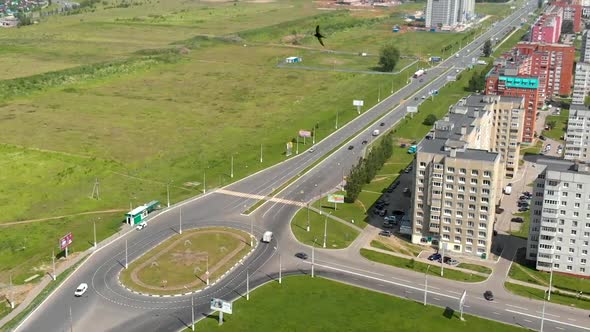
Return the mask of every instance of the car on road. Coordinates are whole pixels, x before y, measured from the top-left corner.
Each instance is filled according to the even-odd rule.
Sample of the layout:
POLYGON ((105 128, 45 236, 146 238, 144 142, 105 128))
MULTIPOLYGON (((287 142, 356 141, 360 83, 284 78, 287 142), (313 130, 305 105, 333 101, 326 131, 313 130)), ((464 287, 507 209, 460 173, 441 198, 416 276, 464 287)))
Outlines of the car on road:
POLYGON ((147 227, 147 223, 145 221, 140 223, 136 226, 136 230, 141 230, 147 227))
POLYGON ((381 236, 389 237, 393 234, 391 233, 393 232, 385 230, 383 231, 382 231, 378 234, 381 236))
POLYGON ((312 146, 308 151, 308 152, 313 153, 315 150, 314 146, 313 148, 312 146))
POLYGON ((418 97, 415 97, 414 100, 417 101, 418 99, 418 97))
POLYGON ((403 189, 403 193, 409 193, 410 191, 411 190, 407 187, 403 189))
POLYGON ((483 295, 485 299, 489 301, 493 301, 494 300, 494 296, 492 292, 493 291, 488 290, 486 291, 485 291, 483 295))
POLYGON ((435 254, 431 254, 428 258, 428 260, 433 261, 439 261, 441 259, 442 255, 438 253, 433 253, 435 254))
POLYGON ((348 150, 353 150, 354 148, 354 146, 353 145, 349 145, 348 148, 348 150))
POLYGON ((520 223, 524 223, 524 219, 521 217, 514 217, 516 218, 512 218, 511 221, 512 222, 520 223))
POLYGON ((308 258, 308 255, 306 253, 302 252, 299 252, 295 254, 295 257, 305 260, 309 259, 308 258))
POLYGON ((77 288, 74 294, 76 297, 80 297, 81 296, 87 291, 88 287, 89 286, 85 283, 81 283, 77 288))
POLYGON ((382 122, 381 121, 380 126, 384 126, 385 124, 386 123, 382 122))
POLYGON ((397 220, 395 216, 391 215, 392 216, 386 216, 384 219, 385 221, 390 222, 395 222, 397 220))
POLYGON ((362 145, 365 145, 369 142, 367 140, 363 140, 362 143, 362 145))
POLYGON ((424 94, 421 98, 422 100, 426 99, 426 97, 424 94))

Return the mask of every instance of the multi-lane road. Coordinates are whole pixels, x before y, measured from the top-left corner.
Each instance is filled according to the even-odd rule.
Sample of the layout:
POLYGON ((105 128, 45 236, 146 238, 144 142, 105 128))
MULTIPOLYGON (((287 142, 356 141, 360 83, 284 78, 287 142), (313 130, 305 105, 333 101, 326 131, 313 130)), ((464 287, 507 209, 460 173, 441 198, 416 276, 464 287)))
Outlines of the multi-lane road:
MULTIPOLYGON (((129 292, 118 283, 117 274, 124 268, 125 240, 128 244, 128 257, 132 260, 178 232, 179 209, 182 204, 183 229, 213 225, 237 227, 249 232, 251 222, 258 239, 265 230, 273 231, 275 236, 271 244, 260 243, 244 263, 214 285, 194 295, 197 318, 208 311, 209 300, 214 297, 230 300, 245 294, 247 269, 252 287, 276 278, 278 271, 278 254, 282 255, 283 274, 310 273, 310 262, 293 258, 294 252, 311 250, 295 240, 289 228, 290 219, 302 205, 337 185, 343 173, 356 163, 361 152, 361 141, 370 139, 371 132, 383 121, 390 128, 405 115, 406 106, 416 106, 422 99, 414 100, 414 95, 423 96, 428 91, 440 89, 446 82, 448 73, 465 68, 478 53, 484 41, 493 37, 502 37, 520 23, 520 19, 533 11, 535 4, 531 3, 497 24, 459 52, 459 57, 452 56, 430 70, 423 82, 415 80, 317 144, 314 153, 304 153, 217 191, 211 192, 168 209, 150 221, 149 227, 141 231, 132 231, 109 245, 99 249, 19 327, 17 331, 63 331, 70 330, 99 331, 176 331, 188 325, 191 319, 191 296, 169 297, 149 297, 129 292), (248 217, 241 213, 258 201, 257 195, 268 195, 293 177, 298 178, 276 196, 282 201, 269 201, 248 217), (73 291, 80 282, 88 282, 90 290, 82 298, 74 298, 73 291), (350 142, 304 174, 303 170, 346 141, 350 142), (346 149, 349 144, 355 147, 351 150, 346 149)), ((490 280, 479 284, 466 284, 439 278, 429 278, 428 302, 458 309, 458 297, 464 289, 469 292, 464 312, 538 329, 541 303, 514 296, 504 291, 501 282, 504 278, 495 272, 490 280), (482 289, 494 289, 497 300, 491 303, 481 299, 482 289)), ((416 300, 423 300, 423 277, 412 272, 372 263, 360 257, 356 246, 345 250, 332 251, 317 249, 315 270, 320 275, 416 300)), ((546 328, 553 330, 584 331, 586 315, 584 311, 546 304, 546 328)), ((509 260, 499 262, 496 271, 505 271, 509 260)), ((510 242, 505 251, 510 249, 510 242)))

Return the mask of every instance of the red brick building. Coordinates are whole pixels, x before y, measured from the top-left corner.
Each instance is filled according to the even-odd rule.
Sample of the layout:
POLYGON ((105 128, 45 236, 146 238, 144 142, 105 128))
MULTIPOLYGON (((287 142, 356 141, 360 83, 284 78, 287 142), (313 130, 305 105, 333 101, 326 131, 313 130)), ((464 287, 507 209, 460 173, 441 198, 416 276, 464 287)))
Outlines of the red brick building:
POLYGON ((552 5, 563 8, 563 15, 562 20, 570 20, 573 22, 574 30, 577 33, 583 31, 583 24, 582 20, 583 8, 580 3, 561 1, 554 1, 552 5))
POLYGON ((522 141, 529 143, 533 141, 535 128, 537 107, 539 100, 538 92, 539 82, 536 77, 519 75, 519 66, 511 64, 505 67, 498 63, 486 76, 486 81, 485 94, 490 95, 512 96, 519 97, 524 97, 525 101, 525 111, 523 127, 522 141))

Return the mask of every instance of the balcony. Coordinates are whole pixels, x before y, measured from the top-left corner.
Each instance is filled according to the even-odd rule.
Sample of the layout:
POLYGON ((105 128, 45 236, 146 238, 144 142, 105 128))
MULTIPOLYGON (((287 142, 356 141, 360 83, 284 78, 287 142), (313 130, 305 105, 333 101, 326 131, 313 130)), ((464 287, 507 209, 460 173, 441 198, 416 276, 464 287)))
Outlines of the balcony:
POLYGON ((552 237, 552 238, 556 236, 556 228, 550 227, 541 227, 540 236, 547 236, 552 237))

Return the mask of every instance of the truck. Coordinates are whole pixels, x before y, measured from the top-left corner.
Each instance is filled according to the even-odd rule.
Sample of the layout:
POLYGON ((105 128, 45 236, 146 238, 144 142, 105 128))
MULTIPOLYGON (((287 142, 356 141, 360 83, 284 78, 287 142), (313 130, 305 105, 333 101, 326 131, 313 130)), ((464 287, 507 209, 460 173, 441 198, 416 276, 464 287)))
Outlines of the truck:
POLYGON ((267 243, 271 242, 273 234, 271 231, 267 231, 263 234, 262 241, 263 242, 267 243))
POLYGON ((415 78, 417 78, 425 74, 426 72, 425 70, 421 69, 417 71, 416 71, 414 75, 412 76, 415 78))
POLYGON ((417 147, 416 145, 412 145, 408 150, 408 154, 413 154, 417 152, 417 147))
POLYGON ((373 136, 378 136, 380 133, 379 129, 375 129, 372 133, 373 136))

